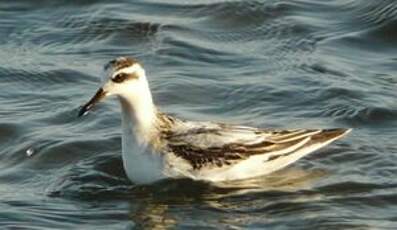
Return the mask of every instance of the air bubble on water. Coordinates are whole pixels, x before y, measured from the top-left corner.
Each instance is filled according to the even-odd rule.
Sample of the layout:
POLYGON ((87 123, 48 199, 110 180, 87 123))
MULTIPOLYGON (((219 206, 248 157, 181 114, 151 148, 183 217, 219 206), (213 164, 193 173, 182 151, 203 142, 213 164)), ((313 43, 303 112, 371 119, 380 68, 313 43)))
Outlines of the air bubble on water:
POLYGON ((31 157, 35 152, 34 148, 32 147, 28 148, 26 151, 26 155, 29 157, 31 157))

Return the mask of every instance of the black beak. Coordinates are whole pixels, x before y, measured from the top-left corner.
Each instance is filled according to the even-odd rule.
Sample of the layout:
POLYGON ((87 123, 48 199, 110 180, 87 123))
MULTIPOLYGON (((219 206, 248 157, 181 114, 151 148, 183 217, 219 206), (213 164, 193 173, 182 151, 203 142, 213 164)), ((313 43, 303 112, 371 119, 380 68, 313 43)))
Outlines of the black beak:
POLYGON ((86 104, 82 106, 78 114, 78 117, 80 117, 82 116, 88 111, 98 102, 106 96, 106 93, 101 87, 96 93, 86 104))

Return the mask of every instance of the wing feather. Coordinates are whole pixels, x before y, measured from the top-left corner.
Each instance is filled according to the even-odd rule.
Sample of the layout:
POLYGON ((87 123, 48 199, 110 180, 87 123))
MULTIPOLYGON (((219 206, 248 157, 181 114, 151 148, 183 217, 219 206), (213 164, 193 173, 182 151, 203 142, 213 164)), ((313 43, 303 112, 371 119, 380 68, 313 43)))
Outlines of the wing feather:
POLYGON ((166 143, 165 145, 166 151, 179 158, 183 159, 189 163, 193 169, 198 169, 204 167, 208 169, 214 168, 229 167, 241 161, 256 155, 268 155, 267 159, 269 160, 288 155, 315 142, 324 143, 330 140, 343 135, 348 131, 344 129, 325 130, 317 129, 302 129, 286 130, 264 129, 242 126, 235 126, 217 123, 207 122, 197 122, 183 121, 163 114, 159 114, 159 118, 162 122, 161 133, 162 143, 166 143))
POLYGON ((253 155, 265 154, 269 154, 269 158, 290 153, 306 144, 310 140, 310 136, 320 133, 322 130, 308 130, 304 129, 290 130, 267 130, 241 126, 229 126, 221 124, 218 125, 202 123, 197 123, 197 125, 190 125, 186 128, 180 127, 177 129, 168 131, 166 137, 168 151, 172 153, 176 156, 182 158, 190 163, 195 170, 204 167, 225 167, 230 166, 253 155))

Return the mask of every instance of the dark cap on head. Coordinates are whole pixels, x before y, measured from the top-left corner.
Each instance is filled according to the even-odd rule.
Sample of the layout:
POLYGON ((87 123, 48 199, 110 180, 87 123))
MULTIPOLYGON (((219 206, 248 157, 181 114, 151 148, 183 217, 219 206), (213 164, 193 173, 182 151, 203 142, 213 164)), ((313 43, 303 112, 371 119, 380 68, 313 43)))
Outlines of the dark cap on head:
POLYGON ((104 69, 107 70, 110 68, 111 68, 115 71, 116 71, 123 68, 131 66, 136 63, 138 63, 138 61, 136 59, 128 57, 119 57, 111 61, 105 65, 104 69))

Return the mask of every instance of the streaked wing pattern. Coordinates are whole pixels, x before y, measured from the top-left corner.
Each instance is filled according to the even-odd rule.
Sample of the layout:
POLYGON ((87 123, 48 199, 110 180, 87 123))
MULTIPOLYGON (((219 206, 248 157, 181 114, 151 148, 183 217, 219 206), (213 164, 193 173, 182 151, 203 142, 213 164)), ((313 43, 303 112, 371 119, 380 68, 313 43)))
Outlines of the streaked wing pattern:
POLYGON ((199 169, 203 167, 223 167, 230 166, 254 155, 263 154, 268 154, 270 160, 292 153, 306 144, 315 139, 319 140, 322 138, 326 140, 341 134, 345 130, 309 130, 305 129, 289 130, 262 130, 248 127, 236 126, 237 127, 221 125, 217 128, 212 127, 207 129, 203 127, 188 130, 187 131, 168 135, 168 151, 184 159, 190 163, 194 169, 199 169), (205 140, 205 144, 196 142, 198 140, 205 140))

